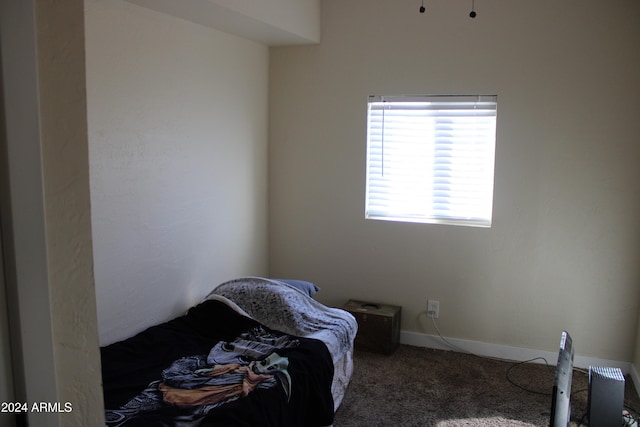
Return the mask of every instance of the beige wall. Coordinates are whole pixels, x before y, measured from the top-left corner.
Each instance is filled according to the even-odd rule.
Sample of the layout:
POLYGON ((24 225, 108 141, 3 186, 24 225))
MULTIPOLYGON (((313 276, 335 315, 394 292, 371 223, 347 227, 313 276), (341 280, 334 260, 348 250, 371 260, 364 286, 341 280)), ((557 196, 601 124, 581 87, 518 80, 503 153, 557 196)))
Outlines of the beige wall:
POLYGON ((88 173, 89 169, 86 122, 83 0, 73 0, 60 4, 44 0, 26 1, 2 1, 0 27, 2 35, 3 95, 10 195, 3 194, 3 240, 12 336, 12 368, 15 379, 15 401, 71 404, 71 412, 27 412, 26 417, 30 425, 54 426, 61 425, 104 425, 93 274, 88 173))
POLYGON ((100 342, 104 345, 179 314, 224 280, 247 274, 264 275, 267 271, 267 110, 268 47, 122 1, 86 0, 88 112, 94 259, 100 342))
POLYGON ((61 5, 55 2, 38 0, 36 11, 39 81, 40 128, 44 199, 48 277, 50 290, 51 326, 54 332, 54 353, 59 401, 71 403, 73 411, 60 416, 62 425, 98 425, 103 422, 100 357, 98 349, 95 293, 93 277, 93 263, 89 182, 89 158, 88 154, 85 70, 84 15, 83 0, 68 1, 61 5))
POLYGON ((640 3, 625 0, 516 2, 505 0, 477 3, 477 19, 469 19, 469 2, 429 2, 427 13, 419 15, 417 6, 380 0, 323 0, 322 43, 318 46, 272 48, 270 61, 270 267, 272 275, 309 278, 323 288, 317 298, 328 304, 340 304, 352 297, 402 305, 404 330, 430 334, 436 333, 425 315, 427 297, 440 301, 439 329, 449 337, 527 348, 556 351, 561 329, 570 330, 578 355, 629 362, 633 359, 639 304, 640 195, 640 119, 640 49, 640 3), (493 226, 489 229, 383 222, 364 219, 366 120, 366 97, 370 94, 498 94, 498 117, 493 226))

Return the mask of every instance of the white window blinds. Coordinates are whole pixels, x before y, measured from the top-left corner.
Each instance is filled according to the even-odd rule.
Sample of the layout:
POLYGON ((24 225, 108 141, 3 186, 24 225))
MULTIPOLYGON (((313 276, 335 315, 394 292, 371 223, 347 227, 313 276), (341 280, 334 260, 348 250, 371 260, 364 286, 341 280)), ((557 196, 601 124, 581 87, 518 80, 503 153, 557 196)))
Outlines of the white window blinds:
POLYGON ((368 120, 366 218, 400 221, 457 224, 490 227, 492 218, 494 161, 495 153, 497 104, 497 96, 370 96, 368 104, 368 120))

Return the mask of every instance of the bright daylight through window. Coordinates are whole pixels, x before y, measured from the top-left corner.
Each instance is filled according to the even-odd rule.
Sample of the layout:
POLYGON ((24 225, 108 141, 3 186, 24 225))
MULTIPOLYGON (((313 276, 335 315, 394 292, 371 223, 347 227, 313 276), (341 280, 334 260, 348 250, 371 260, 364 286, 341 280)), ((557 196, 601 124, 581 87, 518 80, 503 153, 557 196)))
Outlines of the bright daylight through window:
POLYGON ((496 136, 497 96, 370 96, 368 103, 366 218, 395 221, 435 223, 490 227, 492 219, 494 165, 496 136))

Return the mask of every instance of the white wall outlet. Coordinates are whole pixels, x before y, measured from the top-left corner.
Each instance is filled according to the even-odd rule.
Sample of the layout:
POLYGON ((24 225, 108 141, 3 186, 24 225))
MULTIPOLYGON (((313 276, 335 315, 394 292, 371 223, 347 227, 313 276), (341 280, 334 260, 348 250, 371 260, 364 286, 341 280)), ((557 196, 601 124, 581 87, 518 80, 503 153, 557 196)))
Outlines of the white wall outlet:
POLYGON ((428 300, 427 305, 427 315, 430 317, 434 318, 438 318, 439 316, 439 301, 435 300, 428 300))

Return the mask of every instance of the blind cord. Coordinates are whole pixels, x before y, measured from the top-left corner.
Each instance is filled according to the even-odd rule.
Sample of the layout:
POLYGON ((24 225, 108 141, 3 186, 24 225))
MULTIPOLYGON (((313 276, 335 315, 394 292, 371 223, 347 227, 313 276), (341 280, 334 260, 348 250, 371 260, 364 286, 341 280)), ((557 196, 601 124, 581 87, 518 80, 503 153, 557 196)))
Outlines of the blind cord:
MULTIPOLYGON (((383 104, 382 111, 382 117, 381 138, 381 176, 385 177, 384 176, 384 153, 385 131, 385 107, 383 104)), ((383 100, 383 102, 387 102, 385 101, 383 100)))

